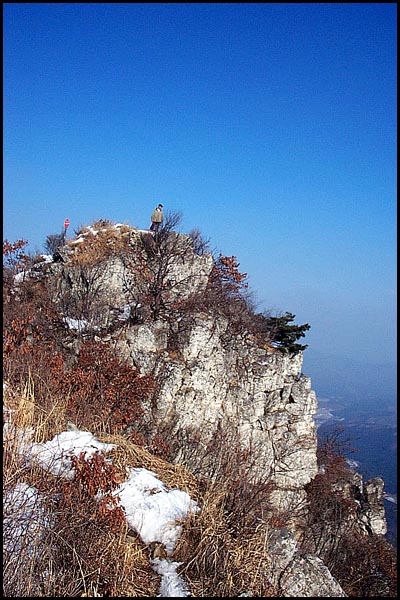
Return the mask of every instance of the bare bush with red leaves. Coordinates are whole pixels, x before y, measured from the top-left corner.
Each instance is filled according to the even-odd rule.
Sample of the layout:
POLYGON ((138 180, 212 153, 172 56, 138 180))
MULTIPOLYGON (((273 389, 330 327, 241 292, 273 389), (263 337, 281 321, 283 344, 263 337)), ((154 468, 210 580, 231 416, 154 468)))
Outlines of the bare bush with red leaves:
POLYGON ((28 244, 27 240, 20 239, 13 243, 10 243, 7 239, 3 241, 3 268, 8 271, 13 275, 27 268, 30 262, 30 258, 23 250, 28 244))
POLYGON ((101 431, 109 433, 121 432, 138 422, 145 411, 141 402, 150 400, 155 388, 154 379, 150 376, 141 376, 138 370, 125 363, 105 344, 90 341, 83 344, 76 364, 66 371, 60 385, 67 399, 67 412, 70 419, 80 426, 95 432, 101 431))

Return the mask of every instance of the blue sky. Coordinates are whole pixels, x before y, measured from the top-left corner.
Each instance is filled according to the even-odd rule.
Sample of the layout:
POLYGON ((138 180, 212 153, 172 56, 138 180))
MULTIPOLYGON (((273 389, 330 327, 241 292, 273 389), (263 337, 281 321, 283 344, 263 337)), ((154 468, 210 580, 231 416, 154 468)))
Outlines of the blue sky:
POLYGON ((30 251, 41 251, 47 235, 60 232, 65 218, 71 219, 69 233, 102 217, 147 229, 153 206, 162 201, 166 210, 182 213, 181 232, 198 228, 217 251, 237 257, 262 310, 294 312, 297 322, 312 325, 304 341, 311 351, 379 363, 396 362, 396 301, 397 101, 396 95, 397 9, 395 3, 306 3, 202 3, 113 4, 109 3, 8 3, 4 4, 3 67, 4 171, 3 240, 28 239, 30 251))

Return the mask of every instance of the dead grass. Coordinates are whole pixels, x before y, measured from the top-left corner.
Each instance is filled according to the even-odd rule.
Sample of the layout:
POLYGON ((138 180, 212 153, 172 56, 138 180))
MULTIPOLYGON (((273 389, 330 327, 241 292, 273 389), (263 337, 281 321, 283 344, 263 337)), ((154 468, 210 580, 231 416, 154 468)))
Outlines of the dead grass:
POLYGON ((129 236, 124 235, 131 229, 127 226, 116 228, 110 224, 99 226, 99 221, 90 226, 98 232, 95 234, 87 228, 83 228, 80 232, 81 235, 85 235, 84 241, 78 244, 74 243, 74 239, 66 243, 73 251, 68 261, 70 265, 81 266, 91 266, 105 260, 111 256, 118 255, 129 252, 130 248, 129 241, 129 236))
POLYGON ((126 474, 126 468, 138 468, 142 467, 154 472, 170 489, 179 489, 188 493, 195 501, 200 498, 199 483, 195 476, 182 466, 169 463, 160 458, 155 456, 144 448, 130 442, 126 437, 116 434, 109 434, 103 433, 98 436, 99 440, 105 443, 115 444, 117 446, 108 455, 121 474, 126 474))
POLYGON ((156 596, 159 588, 160 578, 154 571, 149 561, 148 549, 138 537, 127 536, 127 527, 123 527, 119 532, 113 532, 91 520, 85 519, 84 511, 77 515, 77 506, 70 511, 59 515, 60 519, 56 534, 57 542, 57 552, 55 556, 58 578, 51 591, 52 595, 69 597, 74 596, 98 597, 102 596, 117 597, 123 596, 130 597, 156 596))
MULTIPOLYGON (((154 455, 145 448, 134 444, 122 435, 102 433, 98 435, 99 440, 116 446, 108 455, 117 469, 120 481, 126 480, 128 468, 146 468, 155 473, 169 488, 186 491, 202 510, 192 515, 182 524, 183 532, 172 559, 181 562, 180 573, 189 586, 193 597, 232 597, 244 592, 257 596, 272 597, 274 593, 268 583, 269 558, 266 551, 267 525, 251 517, 247 526, 240 530, 243 514, 253 511, 249 498, 238 486, 238 469, 242 466, 237 452, 232 452, 232 439, 228 436, 219 440, 219 444, 229 446, 219 448, 217 466, 212 479, 200 480, 182 465, 172 464, 154 455)), ((37 466, 26 467, 21 459, 18 446, 20 438, 14 429, 15 437, 8 440, 3 458, 5 489, 9 489, 19 481, 23 481, 39 490, 44 496, 58 526, 50 528, 38 551, 41 556, 41 560, 31 559, 29 590, 34 590, 36 595, 80 597, 120 596, 133 597, 157 596, 161 577, 155 573, 150 562, 151 552, 135 534, 127 537, 128 525, 115 532, 100 526, 90 516, 93 506, 89 502, 84 507, 81 500, 67 512, 54 506, 53 498, 60 494, 60 481, 37 466), (43 582, 39 575, 44 569, 48 575, 43 582)), ((33 380, 30 376, 22 391, 5 390, 5 403, 11 413, 14 425, 19 429, 31 429, 33 433, 32 441, 44 442, 66 428, 65 409, 66 401, 60 398, 52 404, 48 399, 42 409, 36 401, 33 380)), ((15 589, 23 590, 23 579, 26 575, 26 568, 18 575, 15 589)), ((11 564, 6 572, 12 573, 11 564)))
POLYGON ((275 591, 268 582, 268 571, 270 567, 269 557, 266 550, 268 531, 266 524, 261 523, 252 531, 239 536, 234 535, 227 522, 225 508, 227 489, 219 483, 210 487, 204 495, 201 512, 193 515, 186 521, 173 558, 183 563, 180 573, 188 583, 193 596, 202 597, 234 597, 245 592, 250 596, 271 597, 275 596, 275 591))
POLYGON ((47 400, 48 406, 44 406, 36 400, 35 393, 35 386, 33 378, 28 374, 28 380, 21 390, 14 390, 8 386, 3 393, 3 404, 12 416, 12 422, 13 426, 21 430, 34 429, 33 442, 42 443, 50 439, 60 432, 65 430, 66 416, 66 409, 67 403, 65 398, 61 396, 57 397, 49 393, 47 400))

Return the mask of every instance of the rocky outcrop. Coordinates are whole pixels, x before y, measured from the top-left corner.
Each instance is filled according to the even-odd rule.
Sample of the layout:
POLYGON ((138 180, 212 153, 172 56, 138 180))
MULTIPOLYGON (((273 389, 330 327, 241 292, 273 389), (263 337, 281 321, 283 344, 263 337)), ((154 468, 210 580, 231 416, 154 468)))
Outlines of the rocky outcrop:
POLYGON ((314 555, 300 553, 295 539, 288 529, 284 528, 275 530, 271 535, 268 542, 268 551, 272 559, 271 571, 272 575, 271 582, 278 591, 280 597, 347 597, 343 590, 320 559, 314 555))
MULTIPOLYGON (((66 306, 74 299, 73 307, 89 298, 101 316, 92 330, 99 339, 112 340, 119 353, 144 374, 152 374, 157 382, 157 394, 146 407, 147 429, 150 435, 164 427, 176 441, 175 461, 184 463, 196 471, 208 467, 204 457, 218 431, 229 431, 238 445, 253 455, 252 476, 267 478, 273 485, 270 500, 272 510, 287 516, 286 528, 274 531, 269 542, 269 551, 275 564, 273 585, 286 597, 346 596, 320 559, 313 555, 300 553, 297 547, 297 529, 296 514, 306 506, 305 486, 317 475, 317 433, 314 418, 317 408, 317 400, 309 378, 302 373, 302 352, 286 354, 260 342, 252 332, 233 330, 230 320, 219 313, 197 309, 169 314, 165 307, 173 307, 205 291, 214 261, 210 254, 196 254, 188 237, 172 233, 163 249, 156 245, 152 236, 146 232, 131 230, 122 234, 127 249, 123 254, 113 253, 96 261, 91 267, 73 260, 73 247, 61 252, 62 262, 45 266, 47 282, 56 300, 66 306), (157 312, 155 288, 156 284, 163 295, 164 314, 157 312), (119 321, 119 327, 109 327, 119 321)), ((349 484, 349 492, 356 493, 360 508, 360 521, 367 532, 382 534, 386 532, 381 479, 365 483, 356 479, 349 484)), ((70 339, 81 334, 70 331, 70 339)))
POLYGON ((288 355, 260 348, 249 334, 232 334, 227 319, 199 314, 191 315, 190 322, 177 323, 174 339, 178 341, 176 350, 169 348, 170 326, 162 322, 128 327, 119 347, 133 364, 141 367, 143 373, 153 373, 159 384, 157 400, 151 411, 151 420, 155 423, 173 421, 173 434, 185 440, 176 459, 191 463, 194 459, 189 447, 194 443, 207 447, 218 428, 235 429, 239 443, 256 455, 255 463, 260 473, 268 474, 275 485, 274 504, 281 510, 290 510, 304 499, 304 487, 317 473, 316 449, 317 437, 313 418, 317 405, 315 394, 311 388, 310 379, 301 373, 302 354, 288 355))
POLYGON ((387 531, 387 525, 385 516, 383 488, 384 490, 384 481, 378 477, 372 478, 364 483, 362 475, 349 469, 346 477, 337 481, 333 488, 335 491, 339 491, 342 497, 355 500, 357 509, 352 520, 356 520, 357 527, 366 534, 385 535, 387 531))
MULTIPOLYGON (((245 331, 233 331, 229 320, 216 312, 202 312, 195 309, 175 313, 173 319, 167 310, 156 318, 149 318, 149 305, 157 300, 156 286, 163 295, 163 307, 172 307, 204 293, 214 263, 211 254, 193 252, 193 241, 190 237, 172 232, 160 243, 156 243, 151 233, 117 225, 113 230, 88 228, 61 250, 62 263, 46 264, 47 281, 55 300, 66 307, 97 315, 91 324, 99 339, 112 339, 123 356, 144 374, 152 374, 158 382, 157 396, 147 408, 148 431, 159 429, 160 424, 169 425, 170 432, 179 443, 176 458, 195 468, 201 452, 193 452, 193 447, 207 448, 218 430, 230 430, 239 445, 253 453, 255 474, 269 477, 275 488, 271 495, 273 506, 281 512, 293 512, 304 504, 305 496, 304 487, 317 473, 317 437, 314 417, 317 407, 317 400, 309 378, 302 373, 302 352, 284 354, 260 342, 254 335, 245 331), (103 246, 96 245, 102 235, 103 246), (88 247, 86 255, 82 250, 86 243, 88 247)), ((381 533, 385 530, 382 490, 375 484, 356 485, 353 481, 352 488, 356 489, 365 530, 381 533)))
POLYGON ((302 353, 284 354, 260 343, 252 333, 234 331, 229 320, 217 312, 195 310, 175 312, 172 319, 169 309, 204 293, 214 262, 210 254, 195 254, 192 238, 172 232, 160 243, 156 244, 151 234, 133 229, 119 228, 106 235, 102 229, 88 228, 61 251, 63 262, 47 265, 48 281, 55 301, 67 311, 74 310, 74 319, 80 319, 83 314, 101 340, 111 335, 120 351, 131 364, 140 368, 142 374, 153 374, 158 383, 158 395, 147 409, 149 431, 159 429, 159 425, 169 423, 171 434, 181 442, 176 458, 195 468, 199 468, 193 446, 206 449, 219 429, 230 430, 241 448, 252 451, 255 474, 269 478, 275 487, 271 500, 275 508, 289 512, 303 504, 305 497, 304 487, 317 473, 316 449, 317 439, 314 418, 318 403, 309 378, 302 374, 302 353), (157 302, 164 308, 158 311, 157 302), (119 325, 113 333, 115 321, 119 325), (82 252, 87 244, 87 253, 82 252))
POLYGON ((368 480, 363 486, 361 482, 359 489, 359 496, 360 507, 359 522, 366 532, 378 535, 385 535, 387 531, 387 525, 385 515, 383 491, 384 487, 384 481, 378 477, 368 480))

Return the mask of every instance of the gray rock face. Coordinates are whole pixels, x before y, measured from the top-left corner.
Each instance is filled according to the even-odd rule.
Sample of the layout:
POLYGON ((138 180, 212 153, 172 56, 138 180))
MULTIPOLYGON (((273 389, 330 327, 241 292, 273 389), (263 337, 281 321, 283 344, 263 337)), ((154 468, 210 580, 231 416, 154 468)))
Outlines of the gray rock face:
POLYGON ((272 557, 271 574, 271 582, 282 597, 347 597, 340 585, 332 576, 328 569, 319 558, 311 554, 300 554, 294 537, 286 528, 273 531, 269 538, 268 545, 268 553, 272 557))
POLYGON ((385 515, 383 493, 384 483, 382 479, 378 477, 375 477, 364 484, 361 495, 361 513, 359 519, 364 528, 367 533, 372 533, 378 535, 385 535, 387 531, 387 525, 385 515))
POLYGON ((302 556, 295 556, 290 566, 285 570, 280 581, 280 586, 283 597, 348 597, 341 587, 333 577, 328 569, 319 558, 314 555, 309 554, 302 556))
MULTIPOLYGON (((152 419, 161 422, 174 418, 174 434, 182 436, 188 441, 194 435, 197 443, 207 447, 217 428, 235 428, 240 445, 254 453, 259 473, 268 473, 277 488, 274 494, 275 504, 281 508, 288 510, 303 497, 303 488, 317 472, 316 449, 316 429, 313 417, 316 411, 316 397, 311 388, 310 379, 301 374, 302 355, 269 354, 266 350, 260 349, 249 335, 234 335, 230 333, 228 321, 220 317, 214 318, 201 314, 193 316, 190 330, 185 329, 185 340, 182 335, 178 353, 168 352, 168 324, 159 322, 131 327, 127 330, 125 340, 121 345, 133 364, 140 365, 143 373, 152 373, 160 383, 156 407, 152 410, 152 419)), ((178 459, 190 462, 183 445, 178 459)))
POLYGON ((371 479, 364 483, 362 475, 356 472, 353 473, 349 472, 348 478, 338 481, 335 486, 335 489, 340 491, 343 497, 352 498, 356 500, 358 507, 355 516, 358 528, 366 534, 385 535, 387 531, 387 525, 385 516, 384 499, 383 493, 384 483, 382 479, 378 477, 371 479))

